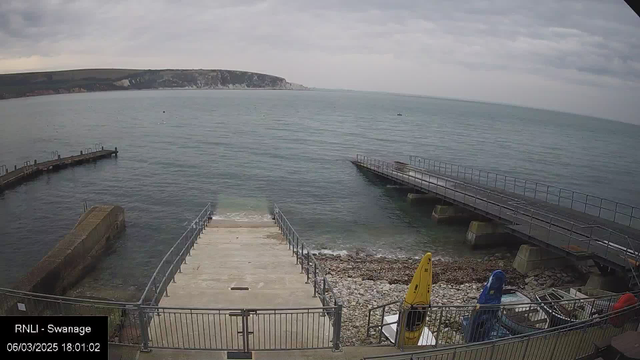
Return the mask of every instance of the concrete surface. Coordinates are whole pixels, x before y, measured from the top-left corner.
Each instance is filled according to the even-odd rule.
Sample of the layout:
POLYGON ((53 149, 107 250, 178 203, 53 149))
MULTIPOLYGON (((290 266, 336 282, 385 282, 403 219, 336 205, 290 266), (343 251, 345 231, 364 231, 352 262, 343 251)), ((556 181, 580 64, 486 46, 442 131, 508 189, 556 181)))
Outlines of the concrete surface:
POLYGON ((134 360, 138 359, 138 357, 140 346, 136 345, 127 345, 113 344, 109 344, 108 347, 109 357, 108 355, 109 360, 134 360))
POLYGON ((534 269, 556 267, 566 265, 569 261, 565 258, 545 249, 529 245, 521 245, 514 261, 513 266, 516 270, 525 275, 534 269))
POLYGON ((467 244, 473 247, 484 247, 500 245, 508 241, 510 236, 501 225, 493 222, 471 221, 467 232, 465 238, 467 244))
POLYGON ((438 223, 445 223, 462 222, 467 221, 473 218, 474 214, 461 207, 450 205, 436 205, 433 211, 431 216, 432 220, 438 223))
POLYGON ((307 309, 322 307, 319 298, 313 296, 313 287, 306 280, 279 231, 272 222, 254 223, 227 221, 212 221, 194 247, 182 268, 168 288, 168 296, 163 297, 159 305, 164 308, 154 318, 149 329, 151 346, 191 349, 243 349, 243 328, 248 326, 250 348, 255 349, 298 348, 302 347, 331 348, 332 333, 331 319, 320 309, 307 309), (250 312, 244 324, 240 309, 270 309, 250 312), (179 308, 201 308, 194 311, 179 308), (248 290, 232 290, 232 288, 248 288, 248 290))
POLYGON ((309 307, 321 307, 319 299, 313 297, 313 290, 310 284, 306 284, 306 276, 302 274, 277 227, 270 222, 266 222, 262 227, 237 227, 243 226, 242 222, 228 222, 220 224, 213 221, 198 240, 187 261, 168 288, 169 296, 162 299, 159 305, 165 307, 256 308, 309 307), (231 287, 249 287, 249 291, 237 290, 230 290, 231 287))
POLYGON ((408 201, 412 203, 421 203, 438 202, 442 201, 441 199, 436 196, 431 194, 417 193, 411 193, 407 194, 407 201, 408 201))
POLYGON ((24 277, 13 287, 17 290, 40 293, 62 295, 80 280, 89 271, 93 268, 104 250, 110 245, 111 240, 125 229, 125 220, 124 209, 119 206, 94 206, 84 214, 74 228, 24 277))

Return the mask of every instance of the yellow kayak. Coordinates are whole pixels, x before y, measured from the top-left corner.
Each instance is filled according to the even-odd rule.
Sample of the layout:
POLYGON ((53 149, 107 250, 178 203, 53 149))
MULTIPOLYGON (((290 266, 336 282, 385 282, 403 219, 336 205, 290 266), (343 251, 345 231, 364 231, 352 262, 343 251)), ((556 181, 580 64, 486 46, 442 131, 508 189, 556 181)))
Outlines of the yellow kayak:
POLYGON ((430 303, 430 299, 432 287, 432 257, 431 253, 426 253, 422 259, 414 275, 411 283, 409 287, 403 304, 403 308, 408 311, 405 324, 404 333, 404 345, 417 345, 426 322, 426 308, 430 303))

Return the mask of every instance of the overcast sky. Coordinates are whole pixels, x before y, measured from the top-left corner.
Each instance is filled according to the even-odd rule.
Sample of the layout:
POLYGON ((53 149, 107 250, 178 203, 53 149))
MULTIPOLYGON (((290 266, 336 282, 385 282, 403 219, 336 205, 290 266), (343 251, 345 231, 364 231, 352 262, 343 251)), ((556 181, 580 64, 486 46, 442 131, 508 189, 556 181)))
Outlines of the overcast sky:
POLYGON ((560 110, 640 123, 640 18, 621 0, 542 0, 534 1, 500 0, 435 1, 369 0, 285 0, 109 1, 105 0, 73 1, 0 0, 0 73, 96 67, 149 68, 223 68, 262 72, 282 76, 292 82, 314 87, 396 92, 514 104, 560 110))

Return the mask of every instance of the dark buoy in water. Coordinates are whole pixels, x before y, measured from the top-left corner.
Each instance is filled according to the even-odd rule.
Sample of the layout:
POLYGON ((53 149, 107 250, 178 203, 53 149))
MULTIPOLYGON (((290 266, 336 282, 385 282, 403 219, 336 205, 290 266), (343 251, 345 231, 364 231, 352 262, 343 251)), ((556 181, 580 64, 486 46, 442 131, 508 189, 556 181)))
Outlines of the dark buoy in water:
POLYGON ((164 109, 163 112, 164 113, 165 113, 164 109))
POLYGON ((402 113, 397 113, 397 116, 403 116, 402 113))

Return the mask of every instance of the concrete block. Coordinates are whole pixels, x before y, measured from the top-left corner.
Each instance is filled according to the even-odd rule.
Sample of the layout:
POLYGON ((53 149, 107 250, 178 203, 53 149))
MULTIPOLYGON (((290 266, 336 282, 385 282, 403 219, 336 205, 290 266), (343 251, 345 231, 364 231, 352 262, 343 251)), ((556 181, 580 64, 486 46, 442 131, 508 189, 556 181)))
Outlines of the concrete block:
POLYGON ((614 275, 605 275, 598 273, 592 273, 584 287, 587 288, 592 288, 614 292, 619 292, 626 291, 626 282, 624 278, 620 276, 614 275))
POLYGON ((436 205, 433 211, 431 216, 432 220, 438 223, 447 222, 455 222, 466 221, 472 218, 473 214, 463 208, 457 206, 447 205, 436 205))
POLYGON ((407 195, 407 201, 413 203, 425 202, 429 202, 440 201, 440 199, 436 196, 432 194, 416 193, 410 193, 408 194, 407 195))
POLYGON ((534 269, 543 268, 559 267, 567 264, 568 260, 548 250, 530 245, 521 245, 514 261, 513 266, 516 270, 523 274, 527 274, 534 269))
POLYGON ((470 224, 467 232, 465 238, 467 244, 473 247, 480 247, 493 246, 502 244, 508 240, 509 236, 499 224, 491 222, 473 221, 470 224))
POLYGON ((94 206, 82 216, 77 225, 14 287, 18 290, 49 294, 62 295, 85 276, 95 265, 103 251, 108 248, 111 240, 125 228, 124 208, 118 206, 94 206))

